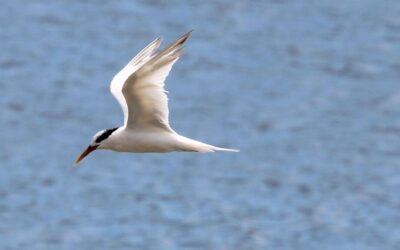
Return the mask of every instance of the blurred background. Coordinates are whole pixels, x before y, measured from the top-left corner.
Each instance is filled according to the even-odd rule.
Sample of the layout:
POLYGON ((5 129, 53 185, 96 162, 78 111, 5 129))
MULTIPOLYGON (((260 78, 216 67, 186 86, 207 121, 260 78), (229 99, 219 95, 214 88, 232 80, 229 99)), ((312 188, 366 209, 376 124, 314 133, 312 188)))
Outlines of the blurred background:
POLYGON ((210 1, 146 0, 97 1, 2 0, 0 10, 0 139, 0 249, 324 249, 400 249, 400 143, 400 2, 365 0, 265 0, 261 1, 227 0, 210 1), (72 168, 72 163, 97 130, 122 125, 123 119, 121 109, 109 92, 109 81, 139 50, 161 34, 167 44, 190 29, 195 29, 183 55, 167 80, 170 99, 171 125, 181 134, 219 146, 242 149, 240 153, 195 154, 191 153, 151 154, 127 154, 99 151, 87 157, 79 168, 72 168))

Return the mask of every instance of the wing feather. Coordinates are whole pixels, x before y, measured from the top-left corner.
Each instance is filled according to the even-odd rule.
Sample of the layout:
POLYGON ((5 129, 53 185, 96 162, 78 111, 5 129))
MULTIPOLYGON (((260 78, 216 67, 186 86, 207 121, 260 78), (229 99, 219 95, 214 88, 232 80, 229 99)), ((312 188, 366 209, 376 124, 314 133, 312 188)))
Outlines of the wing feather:
POLYGON ((164 88, 165 84, 165 80, 174 64, 179 58, 182 52, 183 45, 190 35, 190 31, 176 41, 160 52, 152 57, 131 75, 127 79, 123 85, 122 89, 122 93, 126 101, 128 109, 128 118, 125 125, 128 128, 138 127, 154 128, 166 130, 173 132, 169 125, 168 97, 164 88))
POLYGON ((129 62, 127 66, 136 67, 134 66, 139 66, 143 64, 149 60, 150 58, 156 51, 160 45, 162 40, 162 37, 160 36, 148 45, 143 49, 129 62))
POLYGON ((122 109, 124 114, 124 124, 127 125, 128 115, 128 106, 125 98, 122 93, 122 88, 127 78, 131 75, 144 64, 152 58, 156 52, 162 41, 162 37, 159 37, 153 41, 149 44, 143 49, 132 59, 130 61, 120 72, 116 74, 111 82, 110 87, 111 92, 115 98, 116 98, 122 109))

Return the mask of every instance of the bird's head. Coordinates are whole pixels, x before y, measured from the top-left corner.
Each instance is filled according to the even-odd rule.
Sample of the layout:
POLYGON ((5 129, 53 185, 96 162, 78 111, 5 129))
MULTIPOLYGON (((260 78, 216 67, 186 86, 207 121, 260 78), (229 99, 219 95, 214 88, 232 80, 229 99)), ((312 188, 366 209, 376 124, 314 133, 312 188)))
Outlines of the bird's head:
POLYGON ((92 152, 100 147, 101 149, 102 144, 108 139, 113 132, 117 130, 117 128, 111 128, 113 129, 108 129, 102 130, 98 132, 94 135, 90 144, 80 155, 76 160, 75 163, 75 165, 77 165, 88 155, 92 152))

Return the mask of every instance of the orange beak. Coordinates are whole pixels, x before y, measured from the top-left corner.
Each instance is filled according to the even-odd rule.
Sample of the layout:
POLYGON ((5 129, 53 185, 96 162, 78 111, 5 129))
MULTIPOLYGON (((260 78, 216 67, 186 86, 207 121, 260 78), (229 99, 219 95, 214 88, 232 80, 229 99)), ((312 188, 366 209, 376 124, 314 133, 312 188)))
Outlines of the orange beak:
POLYGON ((98 146, 93 146, 89 145, 81 154, 76 160, 75 162, 75 166, 79 164, 84 158, 92 152, 97 149, 98 146))

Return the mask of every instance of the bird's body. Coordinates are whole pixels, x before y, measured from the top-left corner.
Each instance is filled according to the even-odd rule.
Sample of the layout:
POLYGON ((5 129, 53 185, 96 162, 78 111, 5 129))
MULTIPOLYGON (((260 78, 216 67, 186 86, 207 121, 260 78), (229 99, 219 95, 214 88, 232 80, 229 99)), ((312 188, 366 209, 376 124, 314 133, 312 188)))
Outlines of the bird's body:
POLYGON ((97 148, 100 149, 110 149, 115 151, 124 152, 149 153, 157 152, 158 153, 163 153, 176 151, 199 152, 210 152, 219 150, 223 150, 223 149, 187 138, 176 133, 172 133, 168 131, 162 131, 141 129, 135 130, 126 130, 123 126, 114 131, 104 143, 97 148))
POLYGON ((124 125, 118 128, 109 129, 100 131, 94 136, 92 142, 86 150, 80 155, 76 161, 76 165, 87 155, 91 152, 97 149, 107 149, 122 152, 130 152, 143 153, 156 152, 160 153, 176 151, 201 152, 228 151, 238 151, 236 150, 217 147, 184 137, 176 133, 169 125, 169 119, 168 100, 164 86, 164 82, 170 71, 173 65, 179 58, 182 52, 183 46, 190 34, 190 32, 184 35, 159 53, 156 52, 161 42, 161 38, 156 39, 140 52, 113 78, 110 88, 111 92, 120 104, 124 114, 124 125))

